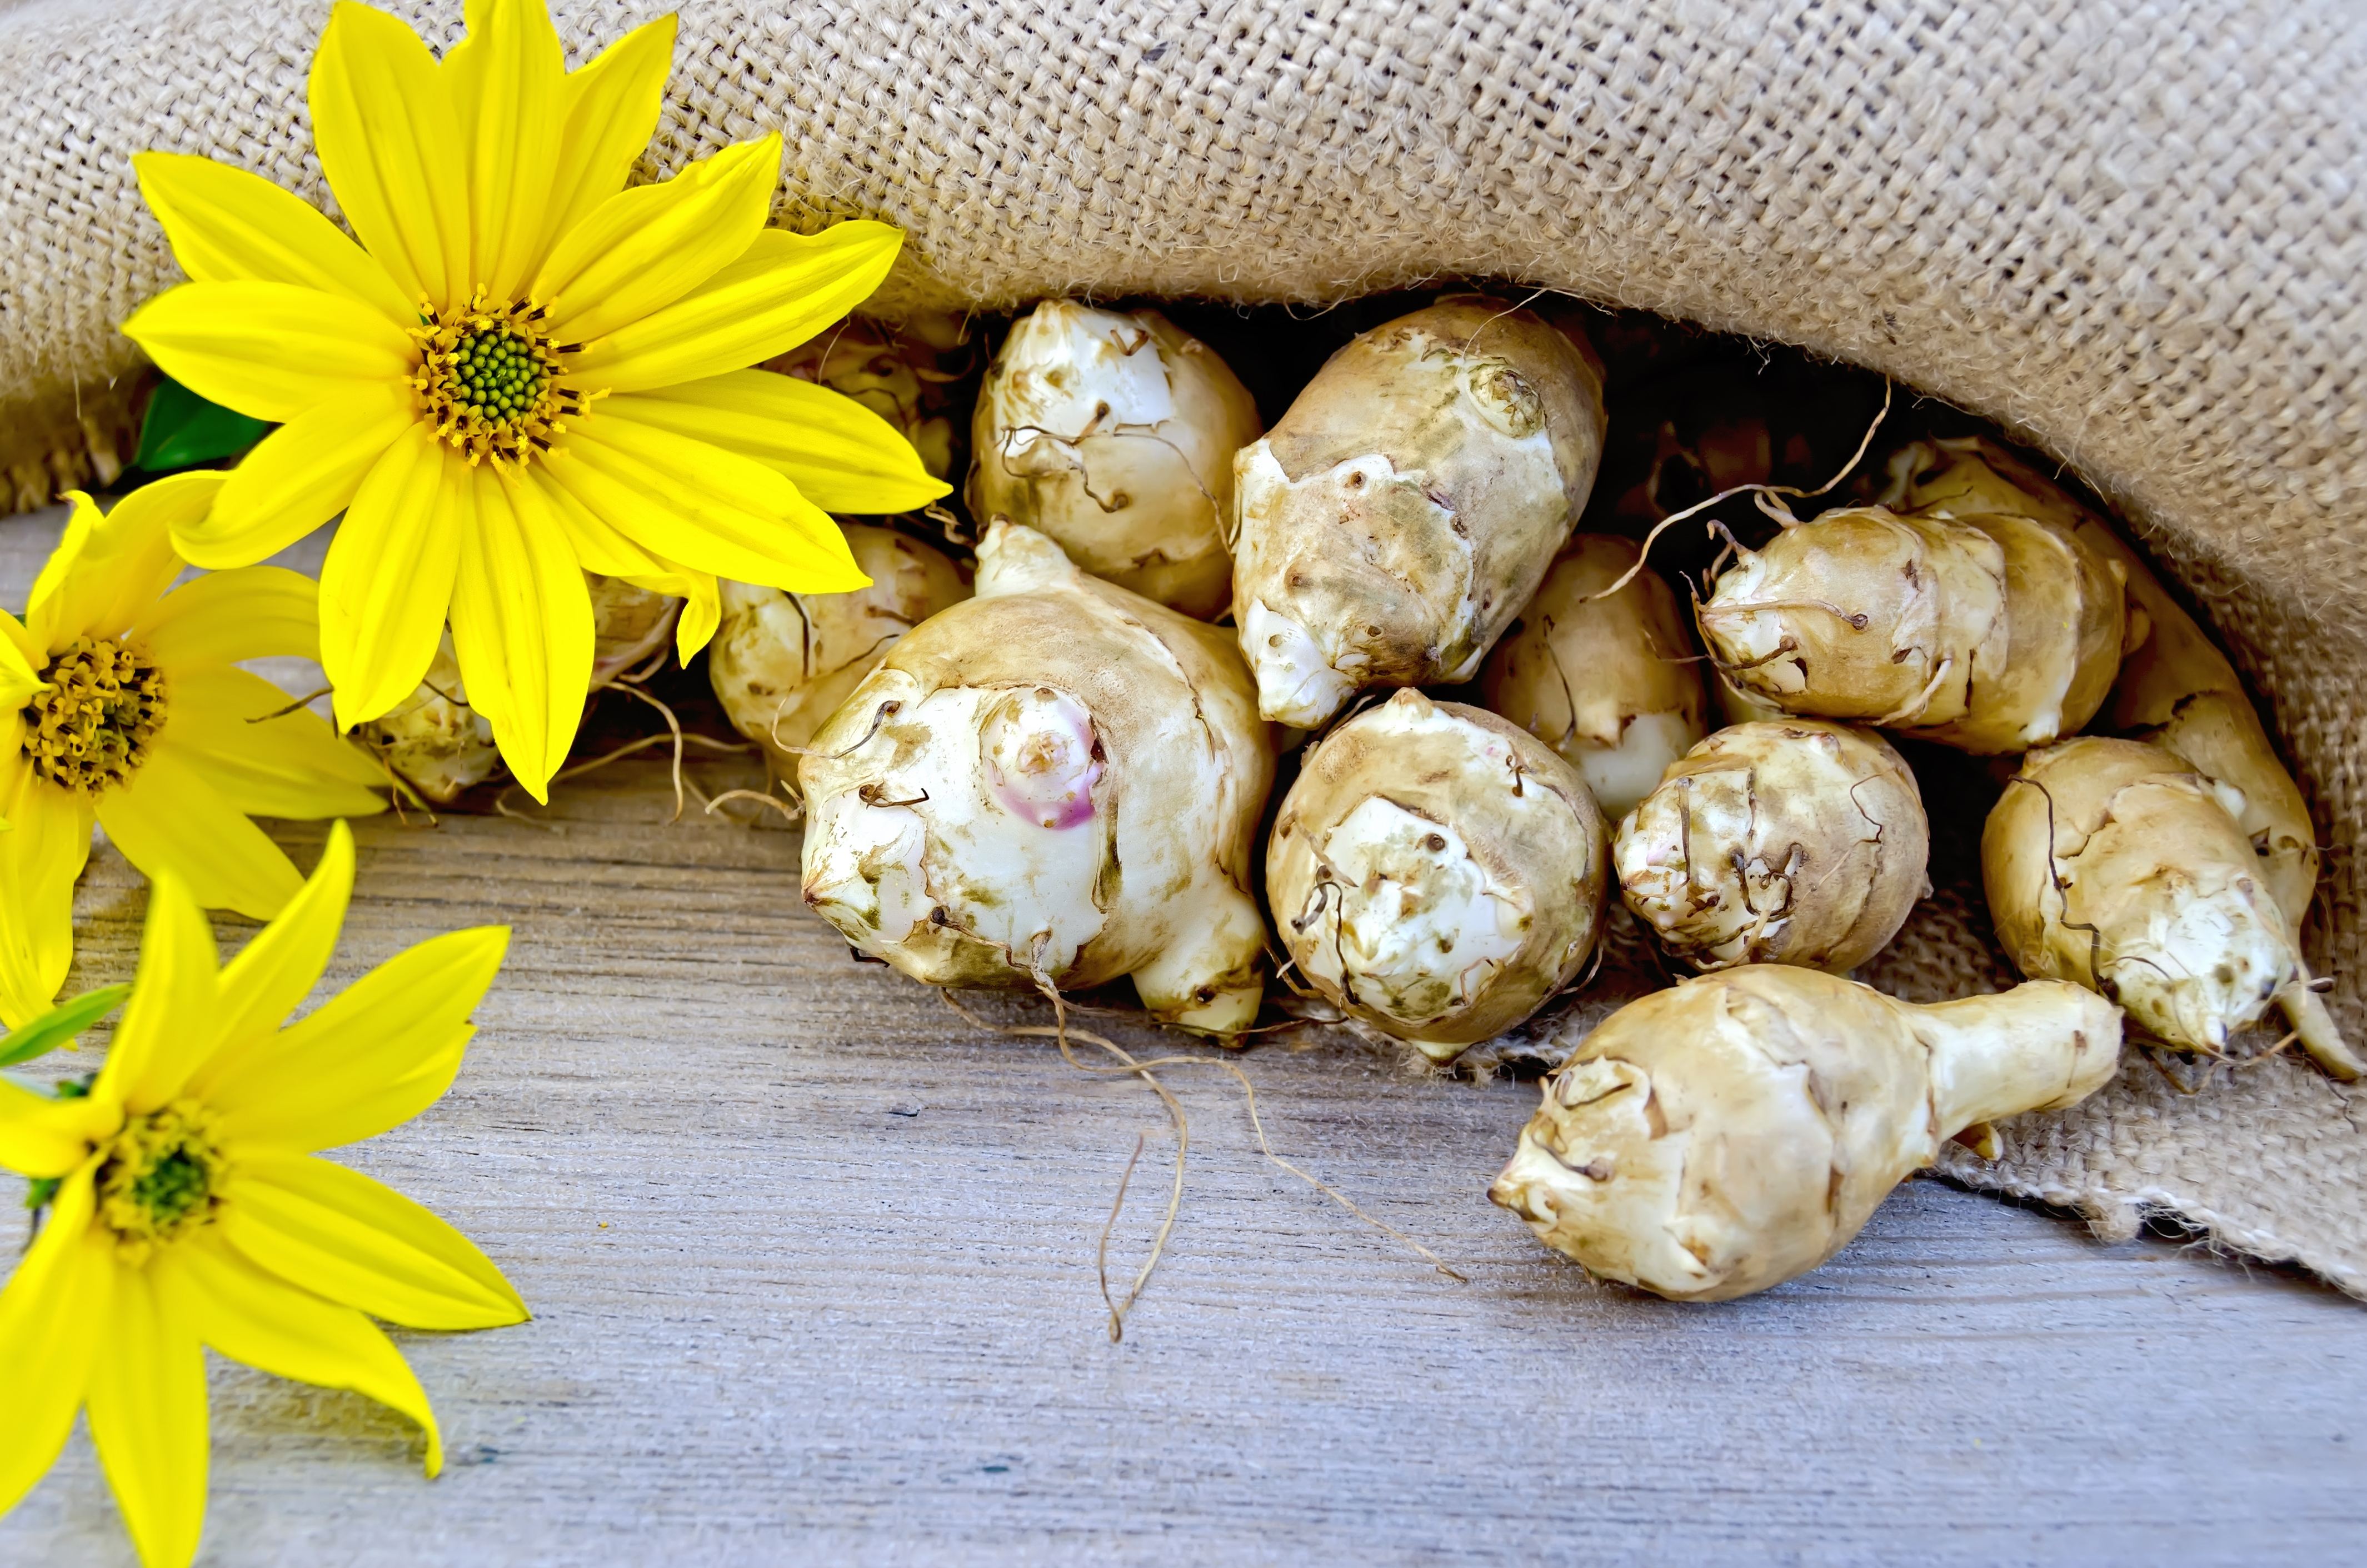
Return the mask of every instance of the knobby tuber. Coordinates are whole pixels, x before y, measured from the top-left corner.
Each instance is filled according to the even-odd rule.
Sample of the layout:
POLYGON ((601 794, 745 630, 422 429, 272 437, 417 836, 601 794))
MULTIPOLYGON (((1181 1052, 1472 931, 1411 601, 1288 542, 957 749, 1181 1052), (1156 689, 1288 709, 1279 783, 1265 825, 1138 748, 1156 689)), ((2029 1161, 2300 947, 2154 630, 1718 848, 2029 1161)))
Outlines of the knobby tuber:
POLYGON ((851 593, 806 596, 728 580, 720 585, 721 621, 708 652, 708 670, 713 689, 736 730, 765 750, 777 774, 794 778, 798 753, 893 643, 912 627, 970 593, 960 568, 942 551, 894 530, 865 525, 842 525, 854 558, 872 584, 851 593))
POLYGON ((1711 653, 1726 675, 1748 695, 1794 713, 1890 727, 1975 753, 2015 752, 2078 732, 2101 706, 2117 668, 2124 631, 2124 597, 2118 564, 2052 519, 1992 513, 1950 517, 1861 506, 1836 509, 1793 526, 1724 573, 1698 616, 1711 653))
POLYGON ((1223 538, 1232 499, 1234 453, 1262 432, 1254 401, 1222 358, 1153 310, 1119 312, 1053 300, 1018 321, 987 374, 975 411, 968 505, 983 526, 998 517, 1044 532, 1086 571, 1197 618, 1221 616, 1231 600, 1233 565, 1223 538))
POLYGON ((1987 821, 1981 847, 1985 887, 2000 944, 2024 975, 2077 981, 2118 1002, 2141 1028, 2172 1045, 2215 1053, 2275 1005, 2283 1010, 2303 1046, 2332 1074, 2349 1079, 2363 1071, 2309 983, 2291 924, 2259 871, 2258 857, 2237 824, 2242 800, 2164 748, 2135 741, 2082 736, 2028 755, 1987 821))
POLYGON ((1863 962, 1887 944, 1927 889, 1929 827, 1914 777, 1895 750, 1873 733, 1810 719, 1736 725, 1712 734, 1670 768, 1662 783, 1618 825, 1613 858, 1626 903, 1673 958, 1693 969, 1711 970, 1749 963, 1789 963, 1841 973, 1863 962))
POLYGON ((1085 988, 1129 974, 1153 1018, 1225 1034, 1247 1028, 1261 1003, 1264 925, 1250 887, 1252 838, 1274 777, 1273 732, 1258 717, 1253 686, 1229 635, 1081 572, 1041 533, 997 522, 981 541, 976 593, 907 632, 814 736, 798 771, 808 815, 803 858, 803 898, 860 949, 931 985, 1085 988))
POLYGON ((1650 570, 1634 571, 1643 553, 1635 542, 1617 536, 1581 534, 1566 543, 1536 594, 1486 662, 1480 681, 1487 706, 1541 738, 1580 770, 1605 816, 1615 821, 1654 789, 1667 768, 1706 733, 1706 703, 1700 666, 1682 608, 1665 581, 1650 570), (1632 571, 1626 585, 1605 597, 1595 597, 1632 571))
POLYGON ((1927 1006, 1908 1005, 1842 978, 1788 965, 1750 965, 1703 975, 1634 1003, 1602 1022, 1544 1086, 1543 1100, 1489 1196, 1526 1221, 1541 1240, 1601 1276, 1679 1300, 1725 1300, 1763 1290, 1819 1266, 1856 1234, 1886 1194, 1956 1133, 2009 1115, 2073 1106, 2109 1079, 2118 1061, 2119 1010, 2090 991, 2066 983, 2030 982, 2009 992, 1927 1006))
POLYGON ((1335 1006, 1442 1062, 1523 1021, 1581 971, 1600 938, 1606 882, 1604 825, 1581 777, 1542 742, 1499 716, 1470 706, 1434 702, 1410 688, 1341 724, 1314 747, 1282 805, 1268 853, 1267 898, 1295 968, 1335 1006))
POLYGON ((1584 505, 1599 465, 1605 426, 1599 370, 1582 339, 1503 301, 1457 296, 1363 334, 1331 357, 1267 437, 1237 456, 1234 608, 1265 717, 1304 729, 1321 726, 1359 689, 1466 681, 1535 592, 1584 505))

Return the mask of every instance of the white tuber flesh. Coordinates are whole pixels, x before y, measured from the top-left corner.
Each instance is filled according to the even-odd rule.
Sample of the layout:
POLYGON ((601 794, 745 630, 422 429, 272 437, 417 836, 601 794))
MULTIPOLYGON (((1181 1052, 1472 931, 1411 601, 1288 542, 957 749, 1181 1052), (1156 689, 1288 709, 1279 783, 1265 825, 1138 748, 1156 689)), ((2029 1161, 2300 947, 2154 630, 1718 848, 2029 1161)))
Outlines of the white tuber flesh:
POLYGON ((1643 553, 1636 543, 1616 535, 1574 535, 1557 555, 1543 585, 1485 664, 1480 681, 1487 707, 1539 736, 1580 771, 1604 815, 1615 821, 1658 786, 1666 768, 1706 734, 1706 699, 1693 642, 1677 597, 1656 573, 1643 569, 1614 595, 1594 597, 1637 566, 1643 553))
POLYGON ((1268 854, 1267 895, 1292 961, 1308 983, 1346 1013, 1443 1061, 1521 1023, 1579 974, 1599 941, 1606 884, 1604 826, 1581 778, 1541 742, 1496 715, 1459 704, 1436 704, 1410 688, 1341 724, 1311 750, 1278 815, 1268 854))
POLYGON ((1544 1086, 1543 1102, 1489 1196, 1526 1221, 1541 1240, 1603 1277, 1679 1300, 1723 1301, 1767 1289, 1821 1265, 1857 1233, 1886 1194, 1960 1131, 2013 1114, 2073 1106, 2109 1079, 2117 1063, 2121 1029, 2117 1008, 2078 985, 2034 981, 2009 992, 1930 1006, 1908 1005, 1847 980, 1796 967, 1764 964, 1700 976, 1632 1004, 1601 1023, 1544 1086))
POLYGON ((798 770, 807 811, 803 897, 857 949, 930 985, 1089 988, 1128 974, 1154 1018, 1224 1034, 1247 1028, 1261 1005, 1264 924, 1249 885, 1253 836, 1274 776, 1274 742, 1230 636, 1081 572, 1041 533, 999 522, 980 543, 977 597, 946 608, 904 635, 815 736, 798 770))
POLYGON ((1467 681, 1539 585, 1586 500, 1601 460, 1605 426, 1600 376, 1590 349, 1530 312, 1484 297, 1455 297, 1362 335, 1331 357, 1270 434, 1237 457, 1234 607, 1265 717, 1303 729, 1321 726, 1359 689, 1467 681))
POLYGON ((959 567, 940 551, 891 529, 863 525, 841 525, 856 564, 871 580, 870 586, 843 594, 798 596, 775 588, 726 581, 720 585, 721 621, 707 653, 712 688, 737 731, 764 748, 778 775, 794 778, 798 753, 905 631, 971 593, 959 567))
POLYGON ((1888 727, 1978 754, 2017 751, 2078 732, 2101 706, 2117 667, 2124 631, 2124 597, 2117 565, 2051 519, 1994 514, 1945 517, 1865 506, 1836 509, 1787 529, 1722 574, 1698 618, 1713 658, 1745 694, 1791 712, 1888 727))
POLYGON ((1863 962, 1887 944, 1927 889, 1929 827, 1914 777, 1894 749, 1873 733, 1811 719, 1741 724, 1715 733, 1670 767, 1663 783, 1618 824, 1613 858, 1625 902, 1673 958, 1693 969, 1711 970, 1748 963, 1789 963, 1841 973, 1863 962))
POLYGON ((2000 944, 2023 974, 2075 981, 2115 1000, 2148 1034, 2188 1050, 2220 1052, 2234 1031, 2256 1024, 2272 1005, 2283 1007, 2305 1048, 2338 1077, 2356 1077, 2362 1071, 2308 984, 2291 925, 2259 873, 2257 856, 2237 824, 2241 799, 2160 747, 2132 741, 2083 736, 2029 755, 1988 819, 1981 849, 1987 896, 2000 944))
POLYGON ((1263 429, 1252 397, 1217 355, 1150 309, 1124 313, 1054 300, 1018 321, 989 370, 976 407, 968 504, 982 526, 998 517, 1046 533, 1086 571, 1197 618, 1219 617, 1231 601, 1232 566, 1223 536, 1231 507, 1233 457, 1263 429))

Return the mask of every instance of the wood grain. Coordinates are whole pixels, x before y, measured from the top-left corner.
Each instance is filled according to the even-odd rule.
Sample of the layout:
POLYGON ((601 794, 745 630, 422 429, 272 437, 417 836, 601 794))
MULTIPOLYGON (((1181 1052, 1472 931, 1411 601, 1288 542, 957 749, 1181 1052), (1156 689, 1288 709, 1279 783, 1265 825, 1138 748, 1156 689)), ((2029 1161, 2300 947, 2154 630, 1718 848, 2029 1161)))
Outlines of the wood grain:
MULTIPOLYGON (((398 1334, 440 1413, 452 1463, 438 1483, 420 1478, 418 1434, 369 1403, 215 1364, 213 1501, 201 1562, 321 1564, 1046 1561, 1540 1560, 2005 1562, 2348 1557, 2367 1511, 2352 1481, 2367 1435, 2367 1324, 2329 1290, 2146 1241, 2106 1248, 2064 1222, 1923 1180, 1904 1187, 1834 1265, 1758 1300, 1682 1308, 1588 1284, 1480 1195, 1533 1103, 1533 1086, 1419 1080, 1349 1041, 1247 1054, 1276 1148, 1451 1259, 1468 1281, 1448 1280, 1258 1156, 1230 1080, 1187 1069, 1168 1075, 1194 1118, 1188 1196, 1166 1260, 1116 1346, 1104 1334, 1093 1243, 1137 1135, 1150 1141, 1112 1255, 1130 1269, 1153 1227, 1172 1142, 1141 1086, 1079 1075, 1045 1042, 986 1036, 889 971, 862 965, 797 900, 795 833, 667 817, 663 769, 633 762, 561 788, 544 825, 485 816, 361 824, 359 886, 331 986, 432 933, 505 922, 515 940, 455 1090, 422 1119, 345 1156, 451 1218, 504 1266, 538 1314, 528 1325, 474 1335, 398 1334)), ((132 1561, 91 1450, 78 1433, 57 1469, 0 1526, 0 1562, 118 1564, 132 1561)), ((136 874, 103 851, 82 890, 81 981, 129 974, 143 899, 136 874)), ((0 540, 12 603, 39 555, 21 533, 0 540)), ((323 833, 298 824, 276 831, 305 865, 323 833)), ((747 765, 702 760, 695 776, 719 790, 747 765)))

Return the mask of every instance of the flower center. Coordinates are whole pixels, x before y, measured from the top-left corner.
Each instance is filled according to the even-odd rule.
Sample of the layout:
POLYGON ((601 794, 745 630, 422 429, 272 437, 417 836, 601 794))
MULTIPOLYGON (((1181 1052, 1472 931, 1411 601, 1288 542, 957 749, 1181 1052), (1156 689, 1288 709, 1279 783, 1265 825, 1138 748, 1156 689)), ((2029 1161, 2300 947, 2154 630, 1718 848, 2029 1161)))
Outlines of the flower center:
POLYGON ((526 462, 538 451, 549 452, 569 417, 583 414, 591 396, 558 386, 562 347, 536 328, 542 311, 524 301, 495 307, 481 293, 465 308, 445 312, 428 308, 412 335, 421 346, 423 358, 412 380, 437 437, 475 460, 526 462))
POLYGON ((107 1148, 96 1174, 98 1218, 118 1236, 119 1256, 134 1264, 143 1260, 150 1249, 211 1221, 221 1200, 219 1191, 226 1162, 213 1134, 214 1117, 193 1101, 183 1099, 146 1115, 130 1118, 107 1148))
POLYGON ((40 676, 48 689, 36 693, 22 710, 26 724, 24 751, 38 774, 51 782, 91 795, 127 781, 144 761, 164 717, 164 682, 162 671, 118 639, 83 637, 55 657, 40 676))

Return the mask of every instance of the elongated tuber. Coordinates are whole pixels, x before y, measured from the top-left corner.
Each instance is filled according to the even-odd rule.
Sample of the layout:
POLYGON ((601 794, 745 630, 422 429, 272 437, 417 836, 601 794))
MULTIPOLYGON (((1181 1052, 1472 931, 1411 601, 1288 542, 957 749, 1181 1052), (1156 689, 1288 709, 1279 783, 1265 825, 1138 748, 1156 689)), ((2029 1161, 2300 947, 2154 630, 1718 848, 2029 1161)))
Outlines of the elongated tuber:
POLYGON ((1709 649, 1726 675, 1747 694, 1792 712, 1888 727, 1978 754, 2019 751, 2077 732, 2100 708, 2117 667, 2124 632, 2124 597, 2117 564, 2052 519, 1997 514, 1946 517, 1864 506, 1836 509, 1787 529, 1722 574, 1699 618, 1709 649))
POLYGON ((1274 776, 1273 732, 1257 716, 1253 686, 1229 634, 1082 573, 1043 534, 999 522, 980 544, 977 597, 946 608, 905 634, 814 736, 798 771, 807 810, 803 897, 855 947, 932 985, 1088 988, 1128 974, 1156 1018, 1224 1034, 1246 1028, 1261 1003, 1264 924, 1249 885, 1253 837, 1274 776))
POLYGON ((1601 1276, 1679 1300, 1723 1301, 1764 1290, 1821 1265, 1855 1235, 1887 1193, 1959 1131, 2017 1113, 2073 1106, 2111 1078, 2122 1031, 2117 1008, 2078 985, 2034 981, 2005 993, 1928 1006, 1908 1005, 1852 982, 1799 967, 1753 964, 1695 978, 1632 1004, 1601 1023, 1544 1086, 1543 1102, 1489 1196, 1526 1221, 1542 1241, 1601 1276))
POLYGON ((1365 333, 1332 356, 1271 433, 1236 459, 1235 611, 1265 717, 1304 729, 1322 725, 1360 688, 1466 681, 1533 595, 1584 505, 1599 465, 1605 426, 1600 377, 1589 348, 1530 312, 1493 299, 1458 296, 1365 333))
POLYGON ((1232 499, 1234 453, 1262 432, 1254 401, 1221 358, 1153 310, 1119 312, 1053 300, 1018 321, 989 370, 976 407, 968 504, 981 525, 1001 517, 1044 532, 1088 572, 1198 618, 1221 616, 1231 600, 1232 563, 1223 538, 1232 499))
POLYGON ((1604 826, 1581 777, 1540 741, 1497 715, 1462 704, 1436 704, 1410 688, 1339 725, 1314 748, 1284 801, 1268 851, 1267 896, 1295 967, 1329 1000, 1354 1017, 1444 1061, 1523 1021, 1580 972, 1599 942, 1606 882, 1604 826))
POLYGON ((2161 747, 2126 740, 2083 736, 2029 755, 1987 821, 1982 844, 1983 881, 1999 942, 2024 975, 2077 981, 2118 1002, 2140 1028, 2171 1045, 2214 1053, 2273 1006, 2282 1006, 2304 1047, 2338 1077, 2355 1077, 2362 1071, 2308 983, 2290 922, 2259 873, 2257 856, 2238 827, 2233 794, 2161 747))
POLYGON ((2157 744, 2245 798, 2238 824, 2260 859, 2260 871, 2296 931, 2305 920, 2319 877, 2320 857, 2306 801, 2279 756, 2232 664, 2157 578, 2143 559, 2101 518, 2005 449, 1983 437, 1909 444, 1890 459, 1888 499, 1940 516, 1970 511, 2021 511, 2073 528, 2082 541, 2121 564, 2130 605, 2129 645, 2100 719, 2116 733, 2157 744))
POLYGON ((777 589, 728 581, 721 584, 721 622, 707 653, 712 687, 736 730, 764 749, 780 776, 795 777, 797 754, 904 632, 971 592, 959 567, 941 551, 891 529, 864 525, 841 525, 857 565, 872 581, 867 587, 843 594, 794 596, 777 589))
POLYGON ((1697 656, 1682 608, 1664 580, 1649 570, 1639 571, 1615 595, 1595 597, 1636 567, 1642 555, 1637 543, 1615 535, 1574 535, 1557 556, 1543 585, 1486 662, 1480 681, 1487 706, 1541 738, 1580 770, 1605 816, 1615 821, 1657 787, 1666 768, 1706 734, 1706 700, 1697 656))
POLYGON ((1613 858, 1626 903, 1674 959, 1694 969, 1712 970, 1747 963, 1789 963, 1841 973, 1866 960, 1889 942, 1927 887, 1929 827, 1914 777, 1895 750, 1873 733, 1817 720, 1789 719, 1724 728, 1691 750, 1616 830, 1613 858))

